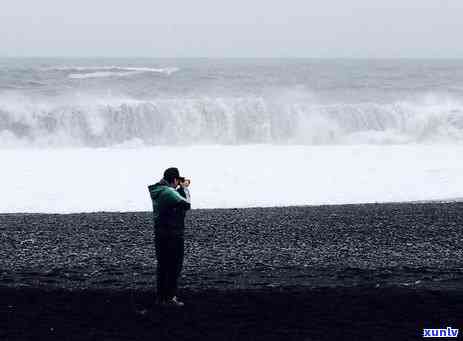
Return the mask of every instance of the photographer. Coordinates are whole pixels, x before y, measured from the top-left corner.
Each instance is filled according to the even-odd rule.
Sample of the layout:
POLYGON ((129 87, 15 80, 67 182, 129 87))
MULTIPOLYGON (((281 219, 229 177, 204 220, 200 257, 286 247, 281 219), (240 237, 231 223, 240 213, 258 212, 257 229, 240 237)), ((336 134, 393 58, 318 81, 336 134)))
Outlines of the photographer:
POLYGON ((153 219, 155 234, 155 244, 157 263, 157 303, 166 306, 182 306, 185 304, 177 299, 178 279, 182 270, 184 254, 184 220, 186 213, 191 207, 189 199, 190 197, 188 188, 190 181, 181 177, 177 168, 167 168, 164 173, 163 179, 157 183, 148 187, 153 207, 153 219))

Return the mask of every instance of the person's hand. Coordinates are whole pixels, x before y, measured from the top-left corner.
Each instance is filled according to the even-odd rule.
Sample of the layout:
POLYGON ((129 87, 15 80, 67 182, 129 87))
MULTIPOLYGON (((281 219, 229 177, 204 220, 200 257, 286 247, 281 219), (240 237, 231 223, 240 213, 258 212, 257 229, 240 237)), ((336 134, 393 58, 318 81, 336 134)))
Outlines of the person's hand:
POLYGON ((185 179, 184 181, 179 184, 184 188, 190 187, 189 186, 191 181, 189 180, 191 179, 185 179))

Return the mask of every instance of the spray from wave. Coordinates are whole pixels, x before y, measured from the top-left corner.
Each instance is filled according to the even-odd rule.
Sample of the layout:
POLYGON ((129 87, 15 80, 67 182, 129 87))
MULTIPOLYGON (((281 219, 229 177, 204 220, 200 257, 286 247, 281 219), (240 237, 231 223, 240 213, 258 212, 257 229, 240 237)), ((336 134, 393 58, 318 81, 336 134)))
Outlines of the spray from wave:
POLYGON ((64 146, 89 147, 141 145, 248 144, 302 144, 309 145, 332 144, 393 144, 416 143, 458 143, 463 141, 463 102, 434 99, 433 101, 397 102, 388 104, 370 103, 320 105, 296 98, 236 97, 171 98, 147 101, 107 98, 103 100, 92 98, 50 103, 11 97, 0 100, 0 147, 59 147, 64 146))

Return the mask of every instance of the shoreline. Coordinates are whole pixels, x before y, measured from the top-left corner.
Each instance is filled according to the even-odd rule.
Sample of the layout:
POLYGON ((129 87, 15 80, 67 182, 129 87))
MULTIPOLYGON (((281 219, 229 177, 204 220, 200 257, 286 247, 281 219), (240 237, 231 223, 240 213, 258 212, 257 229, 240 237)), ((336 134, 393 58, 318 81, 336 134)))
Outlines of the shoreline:
MULTIPOLYGON (((332 207, 341 206, 354 206, 377 205, 393 205, 402 204, 406 205, 411 204, 441 204, 458 203, 463 202, 463 197, 454 197, 450 198, 417 200, 401 201, 371 202, 352 203, 314 204, 302 204, 274 206, 257 206, 235 207, 220 207, 198 208, 192 208, 192 210, 200 210, 204 211, 215 210, 235 210, 258 209, 279 209, 295 207, 300 208, 332 207)), ((39 211, 35 212, 31 211, 27 212, 0 212, 0 215, 62 215, 85 214, 116 213, 124 214, 129 213, 151 213, 151 211, 141 210, 113 211, 114 210, 103 210, 99 211, 54 212, 39 211)))

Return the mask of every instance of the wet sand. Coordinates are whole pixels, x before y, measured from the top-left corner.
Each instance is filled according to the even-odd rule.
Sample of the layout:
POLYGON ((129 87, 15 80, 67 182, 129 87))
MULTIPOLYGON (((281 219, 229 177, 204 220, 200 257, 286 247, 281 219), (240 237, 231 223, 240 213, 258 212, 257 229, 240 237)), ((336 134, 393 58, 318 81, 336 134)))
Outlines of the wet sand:
POLYGON ((153 340, 157 339, 224 340, 406 340, 421 339, 422 328, 463 328, 463 203, 414 203, 268 208, 192 210, 187 217, 186 254, 179 295, 187 305, 181 309, 161 309, 154 305, 155 259, 150 212, 94 213, 61 215, 39 214, 0 214, 0 296, 0 340, 153 340))

